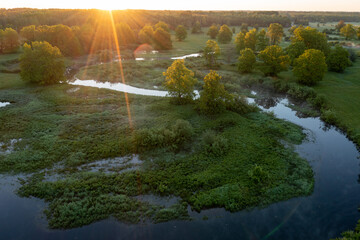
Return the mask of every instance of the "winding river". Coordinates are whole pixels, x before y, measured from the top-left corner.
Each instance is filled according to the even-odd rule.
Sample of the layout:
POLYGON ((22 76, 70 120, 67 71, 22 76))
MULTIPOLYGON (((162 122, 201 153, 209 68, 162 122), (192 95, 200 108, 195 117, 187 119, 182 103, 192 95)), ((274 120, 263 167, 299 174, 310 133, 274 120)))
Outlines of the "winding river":
MULTIPOLYGON (((15 176, 1 176, 0 181, 0 207, 2 211, 0 215, 0 239, 205 239, 327 239, 339 236, 343 230, 353 229, 360 216, 358 209, 360 203, 359 164, 359 153, 355 145, 341 132, 333 127, 328 127, 318 118, 301 118, 287 105, 291 104, 285 96, 269 97, 262 93, 257 93, 257 98, 248 100, 255 103, 265 111, 272 111, 278 118, 285 119, 303 127, 309 138, 300 145, 296 146, 296 150, 301 156, 309 161, 315 173, 315 185, 313 195, 306 197, 294 198, 287 201, 276 203, 262 209, 255 209, 232 213, 227 212, 222 209, 203 210, 200 214, 191 211, 192 221, 174 221, 158 224, 145 223, 147 224, 129 225, 109 219, 79 228, 68 230, 49 230, 41 210, 47 205, 41 200, 32 198, 20 198, 13 192, 18 186, 15 176), (204 215, 209 216, 209 220, 201 220, 204 215)), ((118 91, 126 91, 131 87, 126 87, 118 91)), ((142 91, 155 91, 142 89, 142 91)))

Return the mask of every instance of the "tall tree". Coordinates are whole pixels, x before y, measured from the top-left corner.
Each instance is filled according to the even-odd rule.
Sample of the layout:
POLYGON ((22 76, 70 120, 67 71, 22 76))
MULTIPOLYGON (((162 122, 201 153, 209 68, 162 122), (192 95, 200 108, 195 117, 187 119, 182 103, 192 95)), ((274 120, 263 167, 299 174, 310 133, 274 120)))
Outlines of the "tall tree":
POLYGON ((245 38, 245 47, 254 50, 256 49, 257 39, 257 30, 255 29, 254 29, 250 30, 250 31, 246 33, 245 38))
POLYGON ((201 33, 201 25, 199 21, 195 21, 197 22, 193 25, 191 32, 192 33, 196 33, 194 34, 201 33))
POLYGON ((157 28, 154 34, 154 39, 155 49, 162 50, 168 50, 172 48, 172 44, 171 37, 170 33, 161 28, 157 28))
POLYGON ((270 40, 270 44, 273 45, 279 44, 281 41, 284 34, 283 26, 281 24, 277 23, 271 23, 268 29, 268 36, 270 40))
POLYGON ((218 37, 218 41, 221 43, 226 44, 224 43, 229 43, 232 39, 233 32, 232 34, 232 32, 228 26, 224 24, 225 25, 222 25, 219 31, 218 37))
POLYGON ((346 24, 345 26, 340 29, 340 33, 347 39, 345 40, 349 40, 355 38, 357 34, 356 31, 356 30, 352 24, 346 24))
POLYGON ((246 48, 240 52, 240 56, 238 59, 238 68, 239 72, 244 73, 251 73, 254 68, 256 61, 256 57, 252 49, 248 48, 246 48))
POLYGON ((213 66, 212 67, 216 65, 216 61, 218 57, 220 54, 220 49, 217 43, 213 40, 208 40, 204 49, 204 53, 203 54, 209 66, 213 66))
POLYGON ((241 32, 237 34, 235 38, 235 44, 237 51, 238 52, 239 52, 244 49, 245 49, 246 45, 245 47, 245 34, 241 32))
POLYGON ((285 54, 281 47, 280 47, 276 45, 273 45, 268 47, 264 50, 260 52, 259 57, 263 62, 263 65, 261 70, 263 71, 265 75, 275 76, 282 71, 283 71, 287 70, 290 62, 290 60, 289 56, 285 54))
POLYGON ((28 25, 30 26, 23 27, 20 31, 20 36, 24 39, 25 39, 26 42, 30 44, 31 42, 35 41, 36 37, 36 29, 35 25, 28 25))
POLYGON ((149 25, 145 25, 139 32, 138 35, 140 42, 143 43, 152 44, 154 36, 154 32, 153 27, 149 25))
POLYGON ((130 27, 128 24, 121 22, 123 23, 116 24, 116 31, 118 39, 120 45, 128 45, 136 43, 136 36, 134 32, 130 27))
POLYGON ((11 52, 16 52, 18 49, 20 44, 19 41, 19 36, 15 29, 9 28, 5 28, 7 29, 3 30, 1 39, 2 43, 0 45, 2 46, 2 50, 1 48, 0 52, 10 53, 11 52))
POLYGON ((191 101, 195 96, 194 90, 194 86, 197 82, 196 78, 194 78, 194 73, 185 66, 184 60, 175 60, 169 68, 163 74, 166 78, 164 85, 167 90, 168 90, 169 96, 173 98, 175 103, 182 104, 191 101))
POLYGON ((257 35, 257 39, 256 48, 257 51, 261 51, 265 49, 269 44, 269 39, 267 38, 265 29, 263 29, 259 31, 257 35))
POLYGON ((169 24, 164 23, 166 22, 160 21, 156 24, 155 24, 154 28, 155 30, 159 28, 161 28, 169 33, 170 33, 170 29, 168 25, 169 24))
POLYGON ((25 43, 23 48, 24 52, 20 57, 20 68, 21 70, 20 75, 23 80, 29 82, 41 84, 52 84, 60 82, 65 81, 64 72, 65 74, 65 67, 64 60, 60 51, 57 47, 52 47, 49 43, 45 42, 40 42, 34 41, 31 46, 25 43))
POLYGON ((178 41, 182 41, 186 39, 187 35, 187 31, 185 27, 183 25, 179 25, 175 30, 175 34, 178 41))
POLYGON ((305 43, 306 49, 316 49, 322 51, 325 55, 326 56, 330 53, 330 48, 327 41, 326 34, 320 32, 316 29, 309 27, 303 28, 305 27, 300 26, 294 31, 294 35, 292 39, 292 42, 296 42, 300 41, 305 43))
POLYGON ((327 68, 325 56, 322 51, 314 49, 307 50, 295 61, 295 65, 293 69, 294 75, 297 77, 297 81, 302 84, 309 85, 314 85, 318 82, 322 80, 327 70, 327 68))
POLYGON ((221 77, 216 71, 210 71, 210 73, 205 76, 204 81, 203 92, 202 90, 200 94, 199 105, 200 112, 201 111, 208 114, 215 114, 220 113, 226 110, 226 106, 227 102, 231 99, 231 95, 225 90, 224 85, 220 83, 221 77))
POLYGON ((217 36, 219 31, 218 27, 216 25, 212 25, 209 29, 207 33, 208 36, 212 39, 216 39, 217 36))

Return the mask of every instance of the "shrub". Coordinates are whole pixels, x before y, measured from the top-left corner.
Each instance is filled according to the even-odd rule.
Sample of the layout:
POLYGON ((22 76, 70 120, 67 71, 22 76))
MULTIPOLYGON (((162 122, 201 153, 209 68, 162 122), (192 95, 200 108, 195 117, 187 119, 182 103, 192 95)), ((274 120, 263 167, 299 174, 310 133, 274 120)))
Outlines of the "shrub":
POLYGON ((332 49, 327 60, 327 62, 329 70, 335 72, 340 72, 338 73, 344 72, 347 67, 351 65, 351 63, 349 59, 349 52, 341 46, 340 45, 336 45, 334 49, 332 49))
POLYGON ((225 138, 221 136, 216 134, 215 132, 211 130, 207 130, 207 131, 203 133, 201 140, 202 147, 206 155, 213 156, 221 156, 225 154, 228 150, 229 146, 228 145, 228 140, 225 138))
POLYGON ((252 49, 248 48, 246 48, 240 52, 241 56, 238 59, 238 70, 243 73, 248 73, 252 72, 256 62, 256 57, 252 49))
POLYGON ((268 173, 260 166, 258 165, 256 163, 252 169, 248 171, 248 174, 250 178, 254 183, 259 184, 265 183, 268 178, 268 173))

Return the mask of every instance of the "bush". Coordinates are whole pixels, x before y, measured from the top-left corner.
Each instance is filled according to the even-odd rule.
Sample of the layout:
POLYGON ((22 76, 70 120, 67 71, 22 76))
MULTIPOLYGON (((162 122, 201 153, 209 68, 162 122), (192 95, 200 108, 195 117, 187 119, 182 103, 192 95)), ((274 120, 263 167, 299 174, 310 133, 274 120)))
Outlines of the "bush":
POLYGON ((256 164, 255 164, 253 168, 254 169, 249 170, 248 173, 249 176, 252 181, 257 184, 265 183, 268 178, 268 173, 260 166, 256 164))
POLYGON ((238 59, 238 68, 239 72, 244 73, 251 73, 255 65, 256 61, 256 57, 252 49, 248 48, 246 48, 240 52, 241 56, 238 59))
POLYGON ((192 126, 189 122, 184 120, 178 119, 173 126, 168 128, 148 129, 141 129, 136 131, 133 136, 133 142, 135 149, 135 151, 139 152, 143 152, 149 150, 159 148, 170 147, 171 149, 178 150, 186 141, 190 140, 193 134, 193 130, 192 126))
POLYGON ((351 63, 349 59, 349 52, 341 46, 340 45, 336 45, 334 49, 332 49, 329 56, 327 60, 328 67, 330 71, 342 73, 340 72, 344 72, 347 67, 351 65, 351 63))
POLYGON ((228 150, 229 148, 227 139, 221 136, 216 134, 215 132, 211 130, 207 130, 207 131, 203 133, 202 137, 201 142, 202 147, 206 155, 213 156, 221 156, 225 154, 228 150))

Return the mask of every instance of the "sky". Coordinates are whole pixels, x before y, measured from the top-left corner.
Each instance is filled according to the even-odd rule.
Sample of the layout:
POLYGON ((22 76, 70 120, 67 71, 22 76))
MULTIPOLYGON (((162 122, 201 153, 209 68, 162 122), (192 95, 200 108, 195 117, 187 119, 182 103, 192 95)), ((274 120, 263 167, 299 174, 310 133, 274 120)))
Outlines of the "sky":
POLYGON ((126 0, 100 0, 96 1, 92 0, 62 0, 58 1, 40 0, 0 0, 0 8, 18 8, 22 7, 37 8, 76 8, 89 9, 93 8, 110 10, 123 9, 140 9, 163 10, 279 10, 302 11, 343 11, 360 12, 360 0, 275 0, 206 0, 208 1, 200 0, 126 0))

